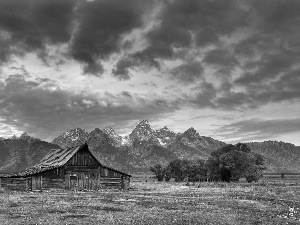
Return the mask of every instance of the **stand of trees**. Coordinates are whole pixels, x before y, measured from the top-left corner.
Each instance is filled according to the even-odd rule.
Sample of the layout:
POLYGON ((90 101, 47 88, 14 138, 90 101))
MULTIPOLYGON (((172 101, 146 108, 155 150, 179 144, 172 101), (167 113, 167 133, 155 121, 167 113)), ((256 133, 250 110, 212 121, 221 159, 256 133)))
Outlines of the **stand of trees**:
POLYGON ((174 178, 176 182, 185 180, 194 182, 207 180, 214 181, 223 181, 228 182, 233 181, 237 181, 241 178, 245 178, 249 182, 258 181, 262 175, 262 171, 265 169, 263 157, 257 153, 251 152, 251 149, 245 144, 239 143, 235 145, 231 144, 212 152, 208 160, 192 160, 178 159, 171 162, 165 167, 159 164, 154 165, 150 169, 155 175, 158 181, 168 181, 172 178, 174 178))
POLYGON ((207 179, 207 169, 205 165, 205 161, 200 159, 198 160, 193 160, 177 159, 171 162, 165 167, 164 168, 161 164, 157 164, 152 167, 150 167, 150 169, 155 175, 159 182, 160 181, 164 181, 162 180, 168 181, 172 178, 174 178, 176 182, 179 182, 184 180, 193 181, 193 182, 198 181, 203 181, 207 179))

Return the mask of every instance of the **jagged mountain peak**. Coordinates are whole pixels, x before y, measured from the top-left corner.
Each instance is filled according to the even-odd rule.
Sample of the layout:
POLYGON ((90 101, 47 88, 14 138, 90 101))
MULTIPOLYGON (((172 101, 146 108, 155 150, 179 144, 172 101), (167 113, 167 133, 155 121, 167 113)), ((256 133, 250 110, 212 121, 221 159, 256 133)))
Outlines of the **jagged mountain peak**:
POLYGON ((64 133, 67 134, 75 132, 83 132, 81 131, 86 132, 88 132, 86 130, 81 128, 76 128, 74 127, 72 128, 66 131, 68 132, 64 133))
POLYGON ((90 132, 90 137, 93 136, 94 136, 97 135, 95 136, 103 135, 105 132, 99 128, 96 128, 90 132))
POLYGON ((26 132, 23 132, 20 136, 19 138, 18 138, 14 136, 12 139, 15 140, 19 140, 28 141, 26 142, 30 143, 37 141, 40 141, 40 139, 32 137, 26 132))
POLYGON ((165 126, 162 128, 158 130, 162 131, 170 131, 170 129, 166 126, 165 126))
POLYGON ((89 134, 85 129, 79 128, 71 128, 71 129, 64 133, 59 136, 52 141, 53 144, 56 144, 62 147, 68 147, 81 144, 86 142, 89 138, 89 134))
POLYGON ((19 138, 19 139, 23 140, 27 140, 26 141, 31 138, 30 135, 29 136, 27 132, 25 132, 21 134, 19 138))
POLYGON ((142 120, 134 129, 130 135, 128 136, 141 136, 139 135, 145 136, 154 135, 155 132, 151 127, 148 121, 146 120, 142 120))
POLYGON ((138 124, 149 124, 149 121, 144 119, 145 120, 143 120, 138 124))
POLYGON ((142 120, 135 128, 133 131, 138 130, 144 130, 142 129, 146 130, 144 129, 148 130, 152 130, 152 129, 148 121, 146 120, 142 120))
POLYGON ((151 130, 151 127, 148 121, 147 120, 143 120, 135 127, 138 128, 145 128, 149 129, 150 128, 151 130))
POLYGON ((161 138, 163 137, 167 137, 176 136, 176 134, 168 128, 166 126, 158 130, 156 130, 156 132, 157 136, 161 138))
POLYGON ((118 146, 122 145, 122 137, 117 134, 114 129, 109 126, 105 128, 104 127, 103 132, 112 140, 110 141, 113 146, 118 146))
POLYGON ((116 135, 116 133, 114 129, 109 126, 103 129, 104 134, 105 133, 111 135, 116 135))
POLYGON ((198 134, 197 131, 192 127, 190 128, 183 133, 178 136, 184 137, 190 139, 196 139, 200 138, 199 132, 198 134))
POLYGON ((135 140, 143 141, 147 141, 152 144, 156 144, 159 145, 159 140, 158 142, 156 133, 151 127, 148 121, 146 120, 142 120, 129 135, 129 137, 132 141, 135 140))
POLYGON ((71 129, 67 131, 67 132, 63 134, 63 136, 67 137, 71 137, 69 138, 73 139, 77 137, 78 138, 81 136, 88 136, 88 132, 84 129, 80 128, 71 128, 71 129))
POLYGON ((13 140, 17 140, 18 138, 17 139, 16 135, 13 135, 11 139, 13 140))
POLYGON ((193 135, 197 134, 197 131, 192 127, 190 128, 183 133, 188 134, 193 134, 193 135))

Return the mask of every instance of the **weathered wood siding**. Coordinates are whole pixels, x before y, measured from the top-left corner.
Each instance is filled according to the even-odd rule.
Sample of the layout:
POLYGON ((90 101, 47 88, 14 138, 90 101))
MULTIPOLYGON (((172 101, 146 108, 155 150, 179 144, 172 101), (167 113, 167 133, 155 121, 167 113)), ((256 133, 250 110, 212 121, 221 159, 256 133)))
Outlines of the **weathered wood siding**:
POLYGON ((101 166, 100 164, 88 150, 84 148, 77 152, 65 165, 65 189, 70 190, 97 190, 105 188, 115 188, 119 189, 122 185, 121 177, 122 173, 113 170, 106 167, 101 166))
POLYGON ((60 189, 64 190, 65 188, 65 180, 64 182, 65 174, 65 170, 63 167, 59 167, 61 168, 58 168, 50 170, 40 173, 41 177, 42 190, 56 190, 60 189))
POLYGON ((42 190, 42 178, 41 174, 37 174, 32 176, 31 175, 32 183, 31 190, 42 190))
POLYGON ((66 174, 65 181, 65 186, 67 190, 98 190, 102 189, 111 188, 117 189, 121 188, 121 179, 119 178, 102 178, 99 173, 97 174, 88 174, 79 173, 75 174, 66 174))
POLYGON ((65 185, 67 190, 97 190, 105 188, 111 188, 113 187, 118 189, 121 188, 121 173, 117 172, 101 166, 95 167, 90 167, 68 166, 67 168, 66 166, 65 185))
POLYGON ((5 189, 11 190, 22 191, 26 191, 30 189, 29 184, 30 186, 28 178, 23 178, 25 177, 19 178, 9 177, 11 178, 0 178, 1 180, 1 187, 5 189))
POLYGON ((88 150, 89 149, 83 148, 75 154, 74 155, 65 165, 68 166, 95 166, 99 165, 99 163, 94 157, 88 150))
POLYGON ((54 178, 42 177, 42 190, 64 190, 65 188, 65 184, 64 179, 58 178, 54 178))
POLYGON ((108 168, 104 167, 102 167, 101 165, 100 170, 101 177, 109 177, 118 178, 119 176, 119 179, 122 175, 122 174, 118 172, 108 168))

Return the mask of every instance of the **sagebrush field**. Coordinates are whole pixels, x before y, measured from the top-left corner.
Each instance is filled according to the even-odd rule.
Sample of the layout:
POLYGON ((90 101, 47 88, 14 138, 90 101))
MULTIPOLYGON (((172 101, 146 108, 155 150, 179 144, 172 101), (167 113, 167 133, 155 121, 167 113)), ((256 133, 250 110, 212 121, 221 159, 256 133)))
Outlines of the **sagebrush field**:
POLYGON ((131 189, 127 191, 112 191, 106 190, 95 192, 36 192, 32 193, 0 191, 0 224, 207 224, 300 224, 300 186, 292 185, 259 183, 255 184, 241 183, 192 183, 188 185, 184 183, 132 182, 131 189))

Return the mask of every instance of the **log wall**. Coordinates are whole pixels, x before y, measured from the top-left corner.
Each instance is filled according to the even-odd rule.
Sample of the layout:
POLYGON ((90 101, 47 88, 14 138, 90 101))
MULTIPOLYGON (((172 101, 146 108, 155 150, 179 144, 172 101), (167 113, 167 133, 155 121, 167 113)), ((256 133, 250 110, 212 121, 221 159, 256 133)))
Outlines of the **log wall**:
POLYGON ((64 190, 65 188, 65 183, 64 179, 60 178, 56 178, 42 177, 42 190, 64 190))
POLYGON ((95 158, 88 150, 88 149, 83 148, 75 154, 74 155, 65 165, 68 166, 98 166, 99 164, 99 162, 95 158))
POLYGON ((25 177, 19 178, 11 177, 9 178, 0 178, 1 180, 1 187, 8 190, 22 191, 26 191, 30 190, 30 182, 28 178, 23 178, 25 177))
POLYGON ((98 173, 84 173, 80 172, 74 173, 76 172, 72 173, 66 173, 65 178, 65 189, 68 190, 96 190, 105 189, 109 188, 120 189, 122 184, 122 181, 120 177, 103 177, 98 173))

